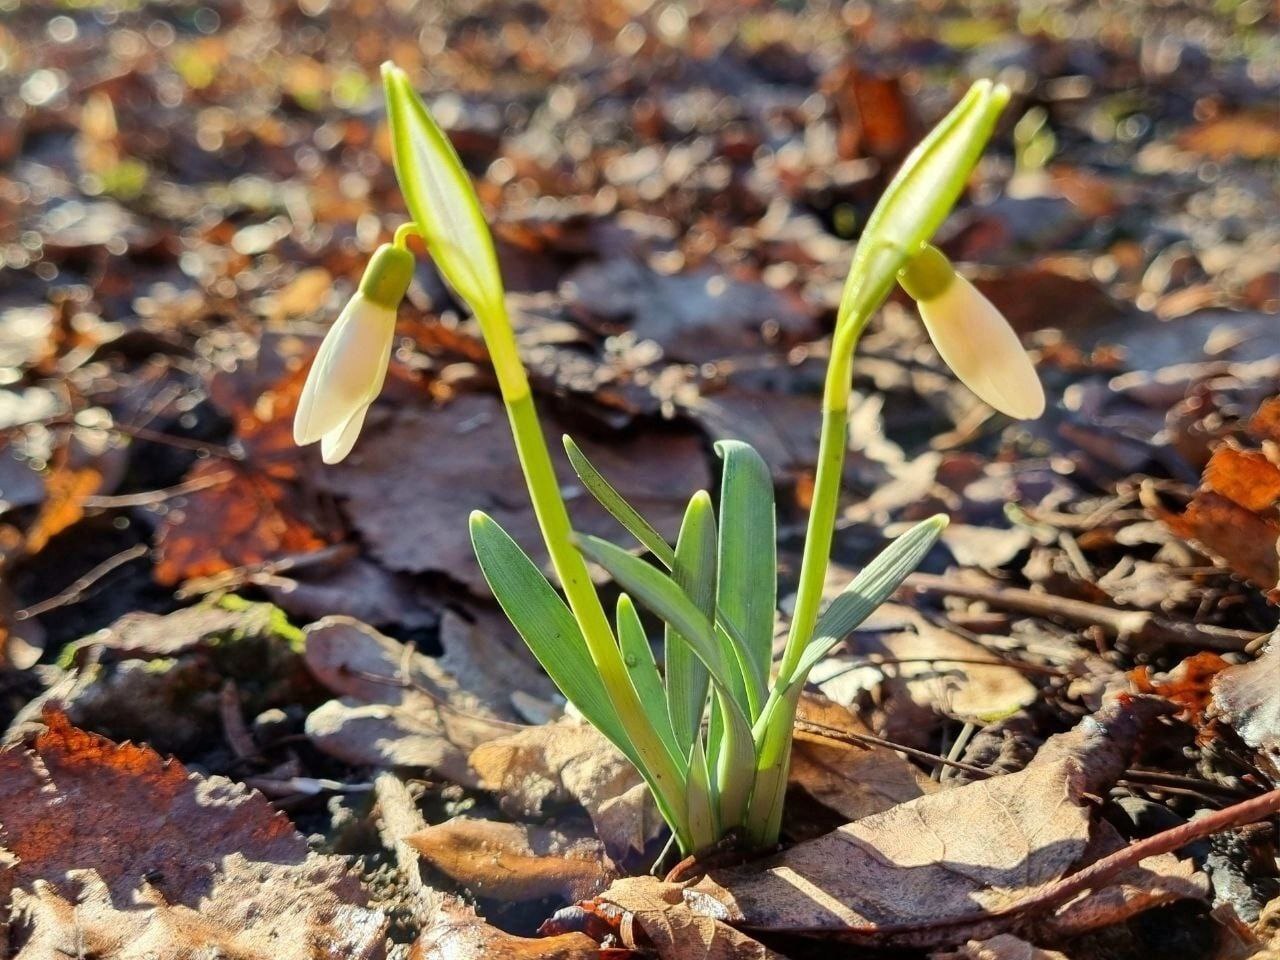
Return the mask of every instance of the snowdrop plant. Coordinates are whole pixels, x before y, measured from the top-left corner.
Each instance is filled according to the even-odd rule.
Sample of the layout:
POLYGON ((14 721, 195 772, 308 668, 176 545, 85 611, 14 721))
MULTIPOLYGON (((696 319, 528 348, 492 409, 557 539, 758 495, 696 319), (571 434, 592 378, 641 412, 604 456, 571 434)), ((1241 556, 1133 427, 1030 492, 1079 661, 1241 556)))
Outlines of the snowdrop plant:
POLYGON ((481 568, 500 605, 564 696, 639 769, 683 852, 705 848, 733 831, 752 847, 772 846, 779 836, 797 703, 811 668, 893 593, 924 557, 946 524, 945 516, 924 520, 892 542, 823 611, 822 602, 845 451, 852 361, 856 344, 870 318, 898 283, 918 302, 927 328, 945 361, 984 401, 1014 417, 1038 416, 1045 402, 1035 371, 1003 318, 928 242, 954 205, 1009 96, 1004 88, 980 81, 907 158, 870 218, 856 249, 837 317, 824 393, 819 458, 795 607, 781 658, 773 658, 777 593, 774 497, 769 468, 753 447, 733 440, 716 445, 723 468, 717 504, 705 490, 691 497, 675 544, 668 543, 603 477, 569 438, 563 438, 568 458, 583 485, 651 556, 647 559, 599 538, 574 533, 510 324, 493 242, 472 185, 456 153, 400 69, 383 66, 396 172, 413 221, 375 254, 358 292, 331 329, 310 372, 297 417, 297 442, 321 440, 325 461, 337 461, 349 452, 385 372, 396 305, 408 286, 412 261, 404 239, 416 231, 445 280, 474 313, 487 345, 536 517, 562 594, 495 520, 478 511, 469 518, 472 540, 481 568), (589 574, 589 560, 606 569, 623 590, 610 616, 589 574), (661 667, 654 656, 636 604, 654 613, 666 626, 661 667))

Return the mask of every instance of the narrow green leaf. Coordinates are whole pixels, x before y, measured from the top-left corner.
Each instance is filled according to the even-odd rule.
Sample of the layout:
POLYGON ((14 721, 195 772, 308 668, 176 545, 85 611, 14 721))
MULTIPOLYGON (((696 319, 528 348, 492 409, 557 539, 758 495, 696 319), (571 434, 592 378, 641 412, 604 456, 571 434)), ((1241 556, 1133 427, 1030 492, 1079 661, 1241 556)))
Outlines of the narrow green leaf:
MULTIPOLYGON (((709 496, 700 490, 690 501, 683 520, 675 552, 672 577, 710 624, 715 618, 717 569, 715 516, 709 496)), ((693 652, 687 640, 667 624, 664 644, 667 691, 671 723, 678 742, 686 752, 697 737, 708 699, 709 677, 705 666, 693 652)))
POLYGON ((754 785, 757 762, 753 734, 745 713, 730 701, 718 688, 716 700, 723 725, 717 742, 715 756, 707 758, 715 771, 718 814, 722 828, 729 829, 741 825, 746 816, 754 785))
POLYGON ((635 692, 651 722, 672 757, 673 763, 680 767, 687 759, 687 749, 678 744, 667 709, 667 698, 651 647, 633 602, 624 592, 618 598, 616 610, 617 635, 624 662, 635 692))
POLYGON ((776 522, 772 480, 767 464, 750 445, 737 441, 721 441, 714 446, 724 462, 722 479, 720 508, 717 601, 721 618, 745 645, 746 660, 759 688, 766 686, 771 658, 776 606, 777 563, 776 558, 776 522))
POLYGON ((588 721, 619 747, 638 766, 630 741, 620 723, 609 696, 595 668, 585 641, 570 609, 534 563, 496 521, 477 510, 470 515, 470 530, 473 547, 485 578, 503 610, 552 680, 588 721))
POLYGON ((917 524, 895 540, 867 565, 833 601, 817 622, 813 639, 806 647, 788 684, 803 683, 809 672, 827 653, 891 596, 927 555, 948 523, 946 515, 936 515, 917 524))
POLYGON ((491 236, 470 178, 450 142, 413 89, 405 72, 389 62, 383 64, 382 73, 390 120, 395 171, 408 207, 441 274, 478 315, 490 316, 503 305, 503 287, 491 236))
POLYGON ((910 153, 877 204, 858 243, 842 297, 837 323, 840 327, 847 319, 864 320, 890 291, 902 267, 939 228, 960 195, 1010 96, 1007 88, 981 79, 937 126, 910 153))
POLYGON ((735 693, 735 679, 744 681, 731 652, 717 641, 718 634, 705 616, 671 578, 647 562, 600 538, 585 536, 578 540, 579 550, 605 568, 623 588, 633 595, 673 628, 677 636, 684 639, 706 666, 716 690, 716 699, 723 722, 723 729, 716 745, 716 756, 707 758, 715 767, 721 825, 727 828, 738 824, 745 815, 754 781, 755 745, 745 696, 735 693))
POLYGON ((730 652, 717 642, 716 633, 705 616, 671 578, 650 564, 607 541, 593 536, 584 536, 577 539, 578 547, 587 557, 604 567, 622 587, 672 627, 678 636, 683 637, 708 669, 712 680, 725 695, 733 709, 745 715, 745 704, 735 697, 737 665, 730 652))
POLYGON ((798 701, 810 670, 842 639, 888 598, 923 559, 947 524, 946 516, 939 515, 921 522, 893 542, 862 570, 830 605, 817 624, 814 637, 805 649, 790 677, 780 678, 754 728, 758 771, 748 818, 748 832, 753 843, 771 843, 776 836, 779 823, 798 701))
POLYGON ((571 438, 566 434, 562 439, 565 451, 574 470, 588 491, 612 516, 669 569, 675 568, 676 554, 659 533, 635 510, 594 466, 571 438))
POLYGON ((687 822, 696 849, 708 847, 720 838, 720 831, 717 808, 708 771, 707 759, 700 734, 695 737, 690 747, 687 786, 687 822))

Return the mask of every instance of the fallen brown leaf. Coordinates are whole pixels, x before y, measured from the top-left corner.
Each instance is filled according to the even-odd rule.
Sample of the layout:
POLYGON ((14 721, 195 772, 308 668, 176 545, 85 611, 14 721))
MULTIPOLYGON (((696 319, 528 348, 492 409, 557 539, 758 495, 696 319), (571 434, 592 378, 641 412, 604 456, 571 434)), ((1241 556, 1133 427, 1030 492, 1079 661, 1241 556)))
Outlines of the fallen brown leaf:
POLYGON ((887 748, 859 746, 836 739, 841 732, 866 733, 870 732, 851 711, 822 697, 807 694, 802 697, 796 719, 830 730, 830 736, 798 730, 794 738, 789 785, 799 788, 815 800, 851 821, 880 812, 934 790, 939 786, 897 753, 887 748))
POLYGON ((598 840, 584 835, 573 836, 545 827, 459 817, 406 836, 404 841, 420 853, 426 861, 477 896, 510 901, 535 900, 554 895, 569 901, 586 899, 600 892, 618 874, 598 840))
POLYGON ((655 949, 660 960, 783 960, 782 956, 769 949, 749 936, 717 918, 696 912, 685 904, 682 886, 642 875, 618 881, 596 899, 624 910, 620 923, 623 943, 629 947, 655 949))
POLYGON ((634 767, 600 733, 586 724, 567 719, 492 740, 477 747, 470 755, 470 762, 486 788, 497 793, 503 809, 514 816, 541 817, 554 805, 574 801, 586 810, 607 850, 616 860, 643 850, 648 842, 658 836, 664 827, 647 789, 634 767))
POLYGON ((848 654, 835 654, 816 668, 812 677, 824 694, 841 704, 853 705, 864 693, 872 692, 878 710, 882 711, 886 722, 875 726, 887 738, 913 745, 931 729, 935 718, 945 716, 984 723, 1007 716, 1035 701, 1039 693, 1024 673, 1002 664, 986 648, 933 624, 906 606, 886 605, 864 627, 844 641, 848 654))
MULTIPOLYGON (((1180 514, 1166 508, 1150 490, 1144 490, 1143 501, 1152 515, 1178 536, 1193 543, 1216 561, 1275 598, 1280 597, 1280 523, 1274 506, 1280 499, 1280 468, 1265 451, 1244 450, 1230 441, 1218 444, 1204 470, 1202 484, 1180 514)), ((1265 403, 1248 426, 1249 432, 1266 439, 1270 414, 1265 403)))
POLYGON ((228 680, 238 686, 240 707, 251 716, 268 709, 315 700, 318 690, 301 663, 301 634, 273 604, 249 602, 231 594, 165 615, 134 612, 62 650, 61 663, 70 668, 52 688, 22 711, 20 720, 37 721, 44 702, 56 703, 76 725, 114 739, 144 741, 157 750, 181 755, 206 748, 211 735, 222 728, 220 693, 228 680))
POLYGON ((54 536, 78 522, 84 516, 84 503, 87 498, 99 491, 103 480, 102 474, 92 467, 77 468, 62 466, 54 468, 45 481, 45 499, 35 520, 27 531, 25 548, 28 553, 33 554, 40 552, 54 536))
MULTIPOLYGON (((1101 835, 1110 842, 1115 832, 1095 821, 1089 797, 1105 789, 1124 771, 1144 718, 1163 709, 1158 702, 1123 697, 1072 731, 1050 740, 1027 769, 921 797, 794 847, 766 862, 712 873, 685 891, 685 900, 694 910, 748 929, 832 937, 853 937, 863 942, 922 947, 940 946, 1004 932, 1001 921, 989 914, 1014 905, 1077 868, 1101 835)), ((1116 921, 1160 902, 1203 894, 1192 869, 1170 855, 1150 858, 1116 898, 1109 887, 1040 922, 1077 931, 1116 921), (1104 910, 1084 905, 1098 895, 1107 896, 1104 910)))
MULTIPOLYGON (((489 512, 536 560, 545 556, 502 408, 493 396, 468 393, 439 410, 401 409, 380 429, 368 431, 347 461, 318 475, 319 484, 344 500, 345 512, 367 542, 371 553, 388 569, 411 572, 438 571, 466 584, 477 596, 490 594, 473 554, 466 517, 473 508, 489 512)), ((632 440, 618 440, 607 445, 581 441, 585 454, 663 534, 674 538, 688 497, 711 482, 700 439, 694 436, 649 435, 632 440)), ((572 486, 568 505, 578 532, 622 538, 618 525, 584 491, 572 486)), ((574 476, 562 454, 557 456, 560 477, 567 482, 574 476)), ((546 425, 552 436, 565 432, 553 422, 546 425)))
POLYGON ((341 858, 311 852, 303 838, 258 795, 220 777, 203 778, 141 746, 114 743, 72 727, 63 714, 46 713, 47 728, 27 748, 12 747, 0 753, 0 847, 18 861, 8 870, 14 916, 9 940, 21 956, 93 956, 99 960, 180 960, 208 953, 252 960, 311 960, 320 955, 379 960, 383 955, 383 915, 367 908, 363 891, 341 858))
POLYGON ((601 960, 600 945, 583 933, 574 932, 543 938, 521 938, 497 929, 478 917, 474 910, 453 897, 444 897, 432 915, 431 922, 414 943, 408 960, 601 960))
POLYGON ((306 628, 305 662, 312 675, 341 697, 321 705, 306 718, 306 733, 320 749, 354 765, 424 768, 462 785, 476 786, 479 780, 467 761, 468 753, 486 741, 508 736, 520 726, 503 718, 515 716, 509 705, 485 703, 463 688, 437 662, 349 617, 333 616, 306 628))
POLYGON ((327 542, 302 519, 289 484, 246 465, 206 459, 197 463, 185 478, 185 483, 198 483, 207 478, 218 481, 174 501, 162 521, 155 541, 156 561, 154 576, 160 584, 173 585, 194 577, 210 576, 233 568, 260 563, 291 554, 304 554, 323 548, 327 542))

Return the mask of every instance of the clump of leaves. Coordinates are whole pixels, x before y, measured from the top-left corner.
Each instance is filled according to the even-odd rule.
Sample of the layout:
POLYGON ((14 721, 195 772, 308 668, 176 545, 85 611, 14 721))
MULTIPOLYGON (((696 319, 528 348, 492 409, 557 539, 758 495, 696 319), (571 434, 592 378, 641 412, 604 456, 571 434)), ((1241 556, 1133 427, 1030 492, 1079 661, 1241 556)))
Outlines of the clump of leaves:
POLYGON ((794 617, 780 663, 772 657, 776 600, 775 506, 769 468, 752 446, 732 440, 716 446, 723 465, 718 509, 704 490, 691 497, 675 545, 666 542, 566 437, 568 457, 585 487, 651 555, 655 564, 602 539, 574 534, 505 307, 505 294, 491 236, 469 177, 455 152, 402 71, 388 64, 383 69, 397 176, 413 219, 374 255, 355 296, 325 339, 300 401, 294 436, 300 444, 321 441, 326 462, 341 460, 356 441, 365 413, 382 386, 398 306, 413 275, 407 237, 420 235, 441 274, 475 314, 486 340, 537 519, 564 597, 495 520, 478 511, 470 517, 472 541, 484 575, 503 609, 560 690, 639 769, 682 850, 696 851, 734 830, 753 846, 770 846, 778 840, 797 703, 811 668, 890 595, 928 552, 947 521, 941 515, 922 522, 892 543, 819 615, 845 453, 849 387, 854 349, 867 322, 898 282, 919 302, 922 317, 943 358, 980 397, 1013 417, 1039 416, 1045 401, 1033 368, 1004 318, 927 243, 954 205, 1009 96, 1005 88, 979 81, 906 160, 869 220, 857 247, 839 310, 824 395, 820 454, 794 617), (610 617, 588 574, 588 560, 601 564, 624 590, 610 617), (637 611, 637 601, 665 623, 664 664, 657 664, 637 611))

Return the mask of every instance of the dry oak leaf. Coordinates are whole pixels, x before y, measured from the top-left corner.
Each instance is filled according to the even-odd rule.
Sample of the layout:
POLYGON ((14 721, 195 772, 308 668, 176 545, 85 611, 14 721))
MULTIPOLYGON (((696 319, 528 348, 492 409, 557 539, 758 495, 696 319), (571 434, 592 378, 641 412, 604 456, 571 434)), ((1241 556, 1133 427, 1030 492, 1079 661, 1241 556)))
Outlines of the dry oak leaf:
POLYGON ((12 886, 10 944, 16 960, 92 956, 97 960, 183 960, 208 953, 248 960, 382 960, 385 917, 367 907, 364 891, 341 858, 314 853, 287 820, 259 796, 224 778, 192 775, 177 761, 165 761, 148 747, 114 743, 71 726, 63 713, 48 711, 47 726, 26 749, 18 745, 0 752, 0 850, 17 861, 7 872, 12 886))
POLYGON ((554 805, 574 801, 587 810, 600 840, 616 860, 633 851, 642 852, 648 842, 659 835, 664 827, 647 789, 635 768, 603 735, 585 723, 564 719, 487 742, 471 752, 470 763, 487 788, 495 792, 505 812, 516 817, 541 817, 554 805))
MULTIPOLYGON (((1124 770, 1144 720, 1165 708, 1153 699, 1121 697, 1070 732, 1049 740, 1026 770, 923 796, 800 844, 765 862, 711 873, 683 892, 691 909, 749 930, 841 938, 892 946, 940 947, 1006 932, 1011 920, 991 913, 1014 908, 1041 889, 1095 858, 1089 855, 1119 840, 1104 822, 1095 823, 1089 797, 1105 791, 1124 770)), ((1123 885, 1118 896, 1108 888, 1069 903, 1066 910, 1040 921, 1059 935, 1119 921, 1131 914, 1172 899, 1204 895, 1203 886, 1188 866, 1167 855, 1151 858, 1117 880, 1123 885), (1103 908, 1087 905, 1101 895, 1103 908)))
POLYGON ((523 727, 504 718, 515 715, 509 706, 485 703, 466 691, 435 661, 347 616, 331 616, 306 627, 304 660, 312 675, 341 698, 325 702, 307 717, 305 731, 316 747, 353 765, 424 768, 463 786, 476 787, 480 782, 468 763, 468 754, 482 743, 509 735, 523 727))
POLYGON ((814 670, 812 678, 825 695, 840 704, 853 704, 869 690, 888 719, 881 734, 911 746, 930 730, 933 717, 945 716, 985 723, 1011 715, 1036 700, 1039 691, 1022 672, 1002 664, 988 649, 935 625, 908 607, 892 604, 881 607, 866 624, 843 642, 848 653, 831 656, 814 670), (889 661, 878 666, 867 658, 889 661))
POLYGON ((621 909, 620 932, 624 946, 640 949, 651 948, 656 950, 660 960, 785 960, 782 956, 721 920, 693 911, 685 904, 682 885, 664 882, 654 877, 640 876, 619 880, 596 900, 621 909))
POLYGON ((599 944, 583 933, 574 932, 543 938, 526 938, 515 936, 493 927, 477 916, 474 910, 454 897, 445 896, 431 913, 431 922, 421 933, 411 949, 408 960, 600 960, 602 953, 599 944))
POLYGON ((573 836, 545 827, 460 817, 406 836, 404 841, 420 853, 430 864, 478 896, 509 901, 528 901, 556 895, 567 901, 585 900, 604 889, 618 874, 598 839, 583 835, 573 836))

